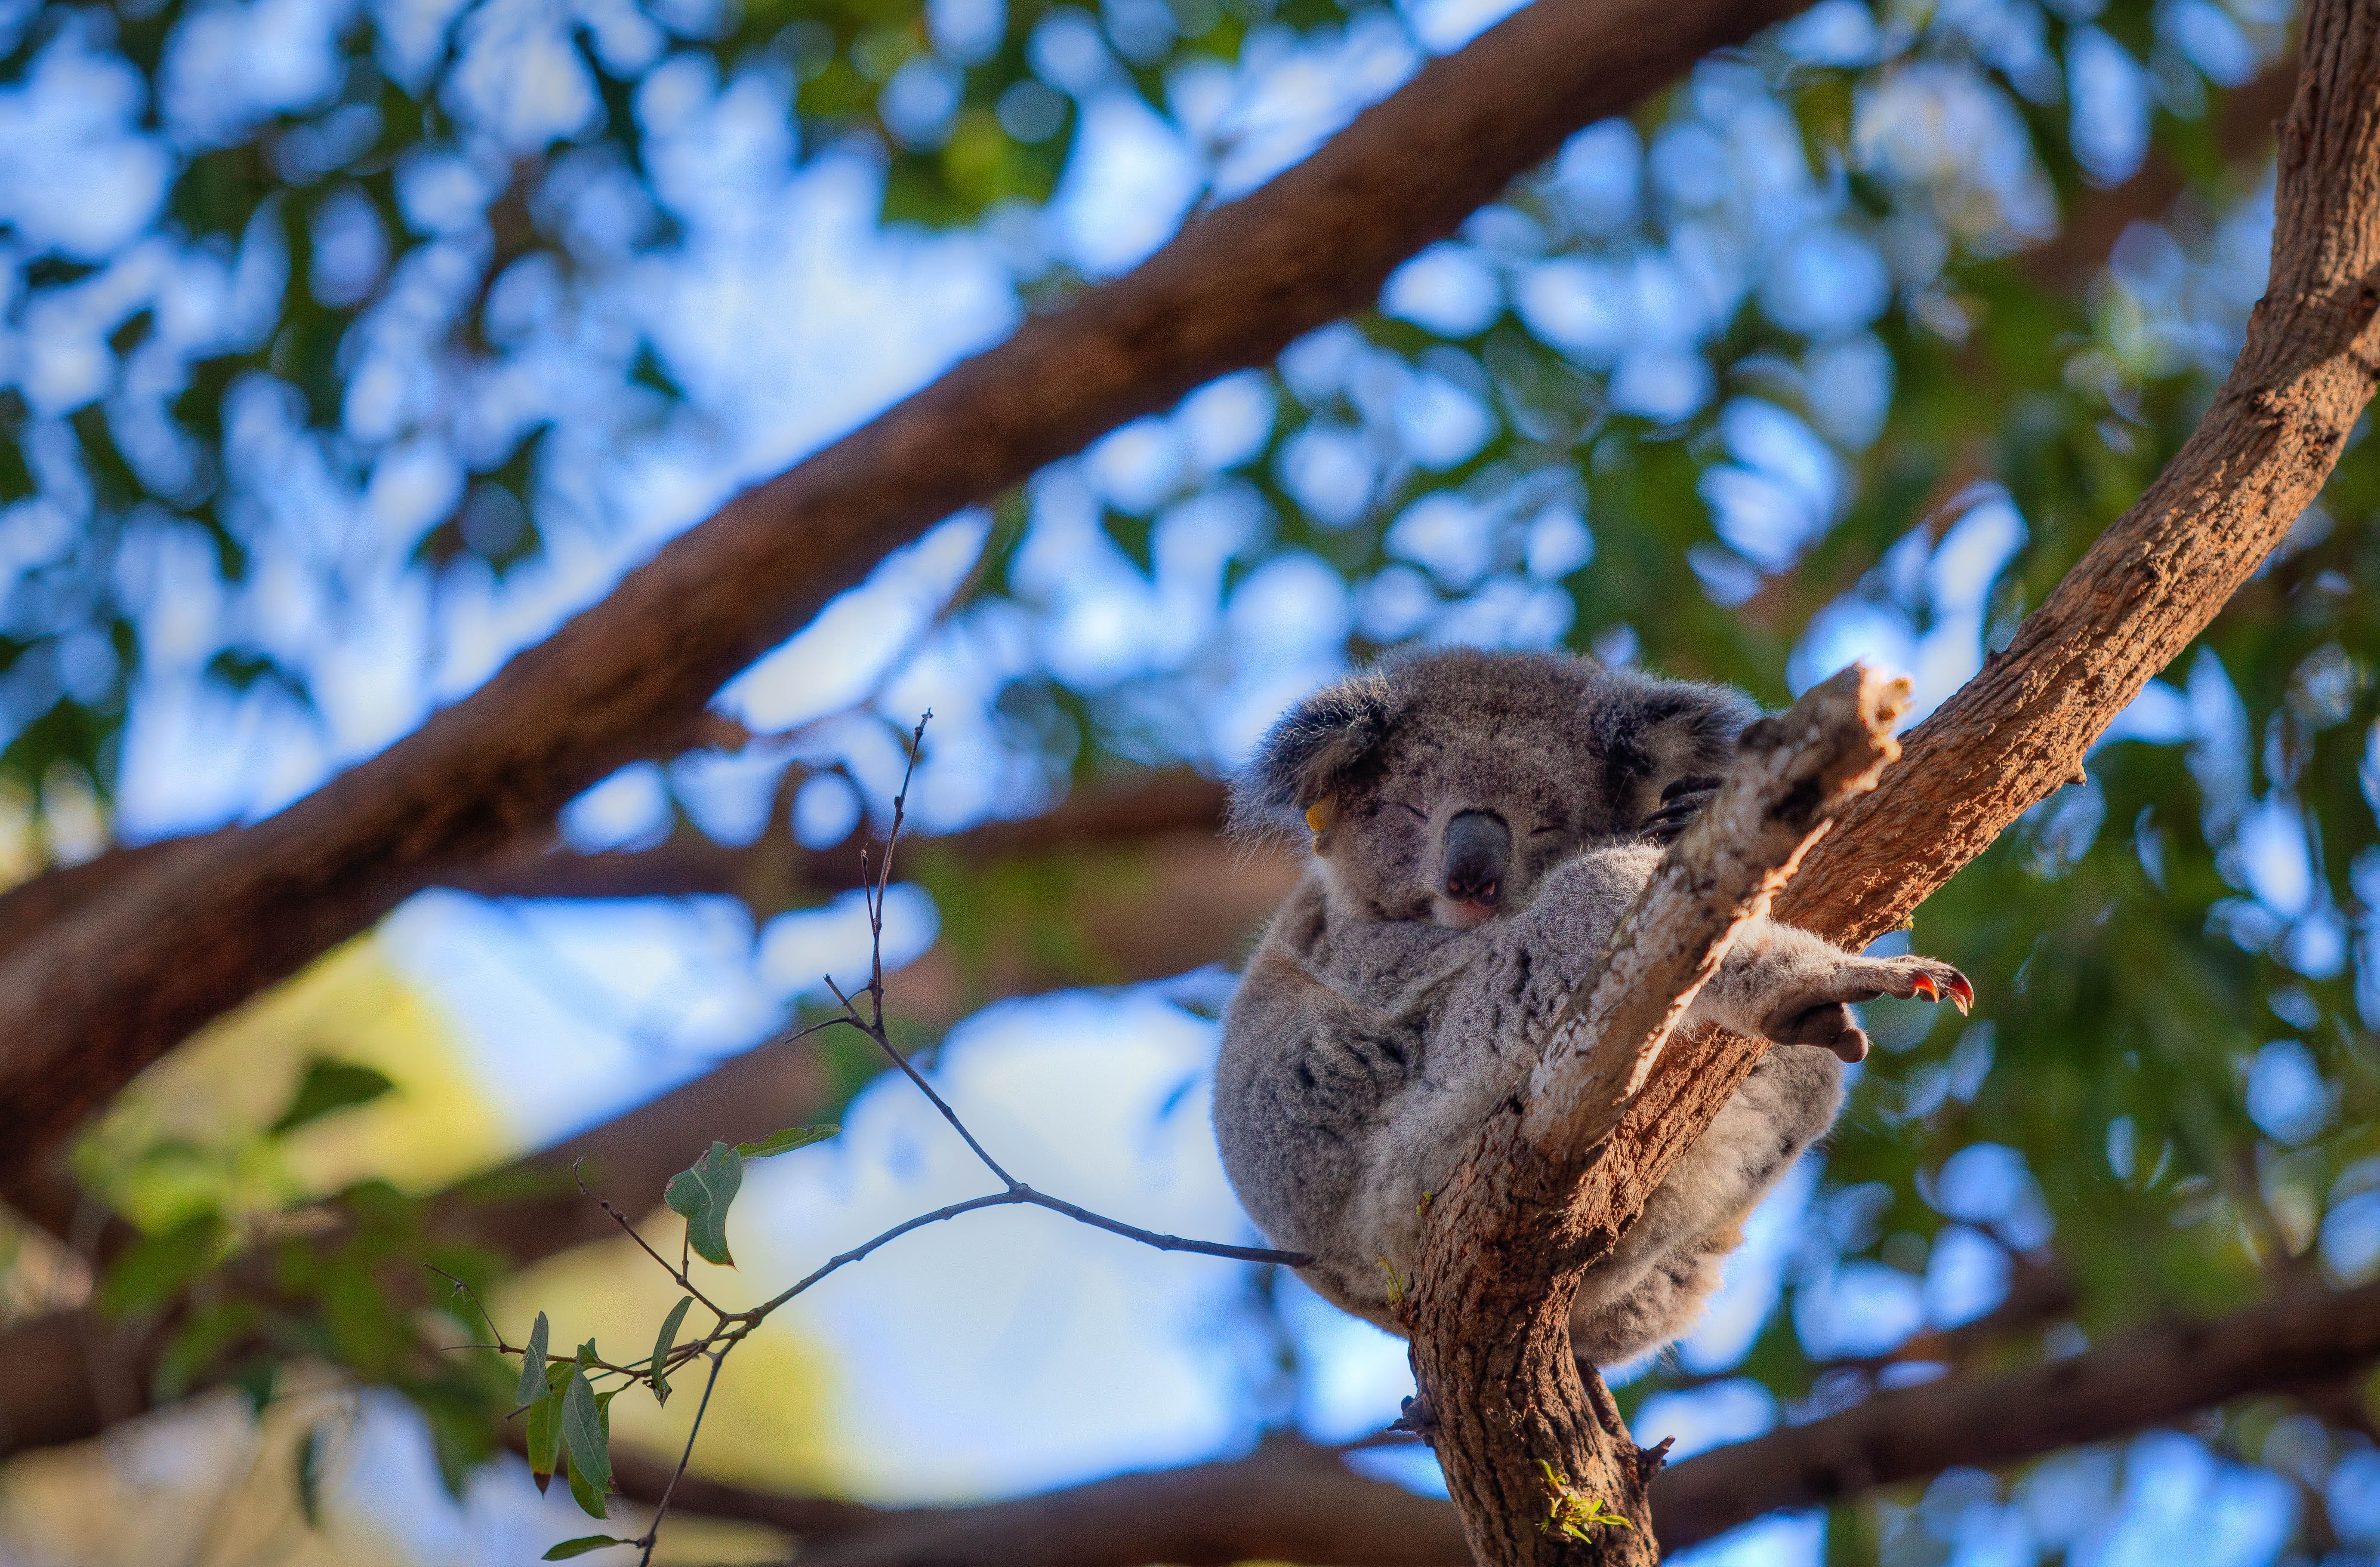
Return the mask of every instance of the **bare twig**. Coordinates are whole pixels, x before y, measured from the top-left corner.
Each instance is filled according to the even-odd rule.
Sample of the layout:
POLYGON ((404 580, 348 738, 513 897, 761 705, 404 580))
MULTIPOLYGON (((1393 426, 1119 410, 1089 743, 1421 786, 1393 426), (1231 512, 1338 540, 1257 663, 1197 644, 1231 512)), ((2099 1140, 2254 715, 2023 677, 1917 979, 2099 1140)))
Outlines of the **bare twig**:
POLYGON ((641 1547, 640 1567, 649 1567, 657 1542, 661 1527, 686 1470, 725 1357, 725 1349, 710 1353, 710 1367, 696 1413, 675 1468, 657 1504, 645 1535, 631 1543, 641 1547))

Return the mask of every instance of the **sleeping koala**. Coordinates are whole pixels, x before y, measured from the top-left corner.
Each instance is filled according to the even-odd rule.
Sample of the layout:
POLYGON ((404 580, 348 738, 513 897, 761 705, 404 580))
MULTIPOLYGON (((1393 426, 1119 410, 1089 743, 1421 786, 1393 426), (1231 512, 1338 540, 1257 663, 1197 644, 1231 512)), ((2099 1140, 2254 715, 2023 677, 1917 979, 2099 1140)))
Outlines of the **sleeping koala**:
MULTIPOLYGON (((1345 1309, 1395 1331, 1391 1301, 1418 1255, 1423 1209, 1493 1107, 1523 1089, 1554 1019, 1671 839, 1716 789, 1754 707, 1726 688, 1657 679, 1565 655, 1451 650, 1406 655, 1315 694, 1278 723, 1234 786, 1233 826, 1243 832, 1312 830, 1313 864, 1274 917, 1226 1014, 1214 1111, 1224 1166, 1247 1209, 1275 1245, 1313 1254, 1305 1280, 1345 1309)), ((1700 1140, 1673 1166, 1618 1248, 1587 1273, 1572 1318, 1574 1348, 1597 1366, 1629 1360, 1686 1332, 1714 1289, 1746 1214, 1832 1122, 1841 1099, 1841 1065, 1868 1048, 1849 1004, 1883 995, 1972 998, 1957 969, 1929 958, 1867 959, 1766 918, 1747 928, 1687 1016, 1785 1044, 1826 1047, 1769 1051, 1700 1140)))

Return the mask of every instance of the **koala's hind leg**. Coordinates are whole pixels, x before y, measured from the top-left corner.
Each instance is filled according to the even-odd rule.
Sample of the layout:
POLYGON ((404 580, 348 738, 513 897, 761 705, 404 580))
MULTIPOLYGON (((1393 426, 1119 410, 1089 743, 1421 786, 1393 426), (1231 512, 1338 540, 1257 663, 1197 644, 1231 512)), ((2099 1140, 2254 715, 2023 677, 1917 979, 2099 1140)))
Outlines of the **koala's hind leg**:
POLYGON ((1731 1225, 1653 1258, 1628 1291, 1589 1316, 1573 1312, 1572 1330, 1572 1353, 1599 1368, 1621 1364, 1687 1335, 1723 1281, 1725 1258, 1743 1239, 1740 1223, 1731 1225))
POLYGON ((1593 1365, 1617 1365, 1687 1333, 1721 1281, 1724 1258, 1741 1239, 1741 1223, 1808 1148, 1829 1130, 1841 1103, 1841 1065, 1821 1051, 1779 1048, 1767 1052, 1698 1140, 1677 1160, 1610 1257, 1588 1271, 1572 1310, 1572 1343, 1593 1365))
POLYGON ((1973 986, 1955 966, 1929 957, 1870 958, 1849 953, 1808 932, 1762 918, 1745 929, 1718 972, 1698 995, 1691 1016, 1782 1044, 1812 1045, 1829 1050, 1845 1062, 1860 1062, 1867 1053, 1868 1040, 1850 1009, 1852 1004, 1886 996, 1950 999, 1963 1013, 1973 1001, 1973 986))

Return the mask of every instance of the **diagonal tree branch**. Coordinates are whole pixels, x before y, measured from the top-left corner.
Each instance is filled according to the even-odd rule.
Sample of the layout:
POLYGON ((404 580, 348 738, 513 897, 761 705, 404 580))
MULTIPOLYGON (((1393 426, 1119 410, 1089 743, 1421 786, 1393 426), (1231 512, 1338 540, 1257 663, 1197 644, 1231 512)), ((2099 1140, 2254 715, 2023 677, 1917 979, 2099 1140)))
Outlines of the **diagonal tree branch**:
POLYGON ((2176 1322, 2139 1330, 2095 1350, 2000 1376, 1946 1381, 1886 1391, 1835 1415, 1696 1456, 1666 1471, 1653 1487, 1654 1519, 1665 1549, 1680 1549, 1771 1511, 1828 1505, 1878 1487, 1931 1476, 1954 1465, 1997 1468, 2072 1445, 2120 1437, 2253 1392, 2344 1379, 2380 1356, 2380 1283, 2344 1292, 2311 1291, 2210 1322, 2176 1322))
POLYGON ((1139 270, 1039 319, 795 468, 736 497, 468 698, 283 813, 140 877, 52 927, 0 965, 0 1099, 13 1109, 0 1168, 32 1161, 187 1032, 375 920, 410 893, 548 822, 566 800, 624 763, 677 750, 716 688, 861 578, 889 550, 1131 419, 1162 408, 1214 375, 1267 359, 1297 335, 1368 301, 1393 265, 1452 227, 1580 126, 1624 109, 1702 56, 1800 8, 1801 0, 1539 0, 1419 74, 1319 151, 1248 198, 1203 213, 1139 270))

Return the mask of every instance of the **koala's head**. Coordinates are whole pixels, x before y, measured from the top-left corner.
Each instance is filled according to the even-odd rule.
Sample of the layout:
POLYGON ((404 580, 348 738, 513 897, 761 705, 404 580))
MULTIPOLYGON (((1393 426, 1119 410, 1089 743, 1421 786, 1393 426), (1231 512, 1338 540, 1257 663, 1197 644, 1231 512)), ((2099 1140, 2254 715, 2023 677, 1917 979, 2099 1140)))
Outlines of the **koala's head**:
POLYGON ((1233 824, 1244 832, 1310 830, 1336 905, 1380 919, 1428 919, 1463 929, 1525 905, 1547 871, 1595 841, 1634 836, 1672 781, 1724 773, 1741 727, 1757 713, 1747 698, 1724 687, 1665 680, 1567 655, 1451 649, 1405 654, 1313 694, 1276 723, 1233 785, 1233 824))

